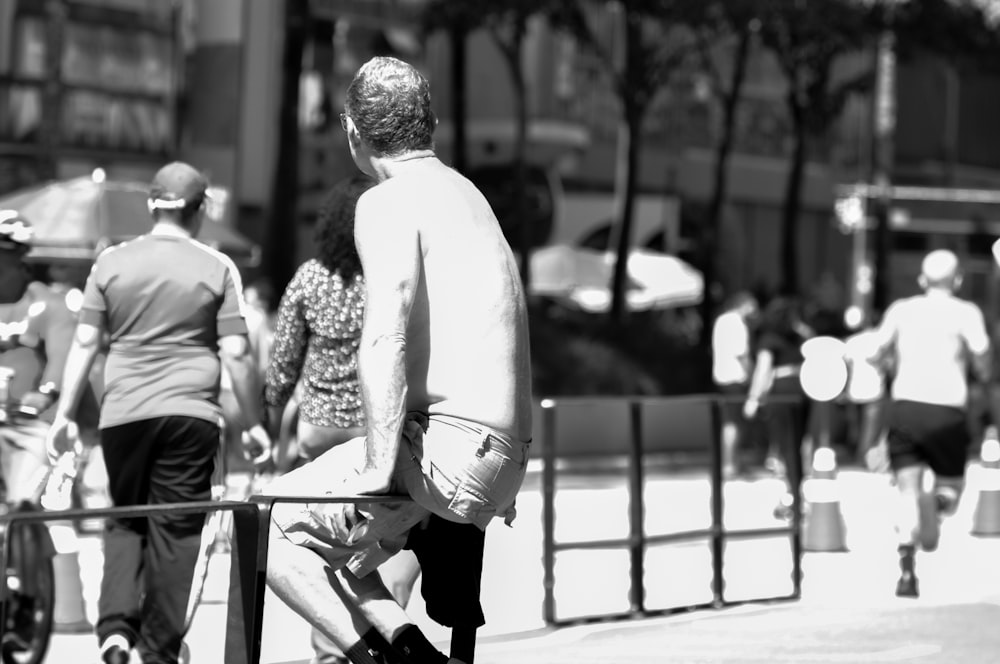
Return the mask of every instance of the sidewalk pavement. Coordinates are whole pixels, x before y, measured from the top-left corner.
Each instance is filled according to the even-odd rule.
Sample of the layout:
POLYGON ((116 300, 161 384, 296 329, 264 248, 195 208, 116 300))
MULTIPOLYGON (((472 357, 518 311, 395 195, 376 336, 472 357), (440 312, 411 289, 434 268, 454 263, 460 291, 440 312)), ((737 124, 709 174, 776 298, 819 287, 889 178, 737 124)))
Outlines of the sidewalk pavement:
MULTIPOLYGON (((518 500, 519 516, 512 529, 494 523, 488 532, 482 597, 488 624, 479 631, 476 664, 591 662, 1000 662, 1000 633, 995 628, 1000 613, 1000 538, 973 537, 969 533, 980 480, 976 464, 969 471, 969 486, 957 514, 944 524, 940 550, 917 555, 922 597, 916 600, 897 599, 893 594, 897 572, 891 505, 896 496, 887 476, 842 469, 837 480, 847 532, 848 552, 804 554, 802 599, 601 622, 589 621, 588 616, 627 610, 628 554, 625 550, 564 551, 557 558, 555 595, 560 619, 582 618, 579 625, 549 629, 542 620, 541 495, 537 477, 530 476, 518 500)), ((571 474, 558 480, 556 541, 618 537, 626 532, 627 497, 620 479, 608 474, 571 474)), ((652 611, 677 609, 711 600, 709 552, 705 542, 651 547, 646 556, 646 607, 652 611)), ((731 542, 726 553, 727 599, 735 601, 790 593, 790 554, 786 540, 731 542)), ((645 496, 647 532, 656 533, 705 527, 709 490, 705 475, 696 472, 658 473, 648 475, 645 496)), ((222 663, 228 592, 228 555, 215 555, 203 600, 188 640, 192 664, 222 663)), ((308 625, 271 595, 266 598, 262 664, 306 664, 310 658, 308 625)), ((726 484, 726 523, 731 527, 776 525, 770 512, 783 489, 781 482, 765 476, 726 484)), ((94 636, 57 635, 48 662, 97 661, 94 636)), ((408 611, 430 639, 446 649, 450 633, 427 618, 417 589, 408 611)), ((100 551, 91 551, 85 558, 90 570, 100 551)))

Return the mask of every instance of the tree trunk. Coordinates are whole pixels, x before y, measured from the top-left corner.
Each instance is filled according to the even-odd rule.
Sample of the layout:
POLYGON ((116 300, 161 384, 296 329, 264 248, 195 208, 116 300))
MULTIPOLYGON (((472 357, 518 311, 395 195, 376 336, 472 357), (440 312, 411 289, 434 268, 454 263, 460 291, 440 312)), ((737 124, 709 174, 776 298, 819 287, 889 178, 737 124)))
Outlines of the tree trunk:
POLYGON ((308 15, 308 0, 285 0, 285 41, 283 53, 278 147, 268 224, 262 257, 264 270, 277 292, 282 292, 294 273, 297 235, 298 168, 299 154, 299 88, 308 15))
MULTIPOLYGON (((793 97, 789 104, 793 122, 794 142, 793 151, 782 210, 781 225, 782 240, 781 249, 781 262, 782 272, 780 288, 781 294, 796 295, 800 289, 798 254, 799 222, 798 218, 801 204, 804 171, 807 154, 806 141, 807 133, 805 127, 804 110, 793 97)), ((788 94, 794 96, 794 90, 788 94)))
POLYGON ((715 302, 713 285, 716 279, 718 258, 718 241, 723 206, 727 196, 728 176, 728 163, 735 137, 736 113, 745 75, 751 35, 748 28, 741 32, 735 55, 731 80, 723 95, 723 118, 719 142, 716 148, 716 158, 714 166, 712 195, 700 239, 700 267, 703 277, 704 288, 700 311, 702 323, 699 341, 705 356, 710 358, 712 330, 712 324, 718 302, 715 302))
POLYGON ((618 231, 615 238, 615 258, 612 285, 612 298, 610 312, 612 323, 623 324, 628 313, 627 296, 628 273, 627 266, 631 245, 631 230, 634 213, 634 206, 637 187, 637 171, 639 151, 635 138, 641 124, 641 113, 626 104, 625 119, 622 129, 619 133, 619 154, 621 179, 620 190, 622 205, 618 231))
POLYGON ((642 16, 638 12, 626 10, 623 35, 623 46, 625 58, 621 79, 624 83, 618 93, 622 103, 623 120, 619 130, 616 172, 616 193, 621 204, 620 217, 612 232, 615 256, 611 293, 610 317, 612 324, 624 324, 628 313, 627 297, 628 269, 638 172, 639 150, 638 139, 640 135, 643 117, 646 106, 640 99, 643 93, 644 74, 648 65, 642 55, 642 16))

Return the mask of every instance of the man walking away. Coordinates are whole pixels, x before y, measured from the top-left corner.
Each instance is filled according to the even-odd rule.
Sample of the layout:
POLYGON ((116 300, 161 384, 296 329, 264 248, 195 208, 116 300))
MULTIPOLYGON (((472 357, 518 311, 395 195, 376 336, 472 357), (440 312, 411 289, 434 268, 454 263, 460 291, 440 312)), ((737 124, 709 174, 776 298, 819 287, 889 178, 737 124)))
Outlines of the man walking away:
MULTIPOLYGON (((189 164, 174 162, 159 169, 152 183, 148 205, 154 224, 150 233, 106 250, 98 257, 86 285, 81 315, 64 373, 62 394, 49 438, 49 455, 59 455, 66 445, 66 432, 75 414, 82 384, 98 351, 102 335, 108 332, 110 342, 105 371, 105 393, 100 416, 101 442, 109 478, 109 489, 114 506, 176 503, 209 500, 214 462, 220 439, 220 355, 228 371, 242 412, 252 420, 243 423, 254 445, 267 453, 271 443, 261 423, 257 369, 247 339, 239 274, 230 259, 194 239, 201 226, 208 181, 189 164)), ((134 646, 145 664, 175 664, 180 650, 188 601, 205 515, 160 513, 147 518, 109 520, 104 533, 105 558, 97 628, 104 664, 126 664, 134 646)))

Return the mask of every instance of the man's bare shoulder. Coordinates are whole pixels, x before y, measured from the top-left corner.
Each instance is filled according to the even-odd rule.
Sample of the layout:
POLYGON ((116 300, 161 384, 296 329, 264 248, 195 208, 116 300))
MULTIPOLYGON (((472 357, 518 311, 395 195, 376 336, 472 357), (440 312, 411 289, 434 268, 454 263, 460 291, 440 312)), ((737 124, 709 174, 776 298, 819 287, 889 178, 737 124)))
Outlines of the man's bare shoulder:
POLYGON ((429 192, 441 186, 430 178, 406 175, 389 178, 381 182, 364 192, 357 202, 356 213, 358 219, 362 220, 389 215, 398 220, 418 218, 436 199, 429 192))

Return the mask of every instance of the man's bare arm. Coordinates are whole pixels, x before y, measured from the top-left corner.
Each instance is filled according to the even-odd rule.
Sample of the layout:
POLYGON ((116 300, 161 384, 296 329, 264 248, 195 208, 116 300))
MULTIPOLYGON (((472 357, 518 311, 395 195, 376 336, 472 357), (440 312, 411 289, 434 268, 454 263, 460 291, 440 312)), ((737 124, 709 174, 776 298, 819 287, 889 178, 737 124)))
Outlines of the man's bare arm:
POLYGON ((70 451, 77 442, 71 430, 85 385, 95 358, 100 351, 104 333, 103 325, 79 323, 76 327, 71 345, 65 359, 59 400, 55 411, 53 420, 46 437, 46 451, 50 461, 54 462, 63 454, 70 451))
POLYGON ((993 361, 991 344, 982 312, 977 306, 972 309, 971 319, 964 333, 966 346, 969 351, 970 362, 975 378, 983 384, 988 384, 992 378, 993 361))
POLYGON ((365 317, 359 350, 359 376, 366 418, 366 460, 359 490, 367 492, 383 492, 388 489, 394 467, 407 406, 406 352, 408 321, 420 275, 421 250, 416 226, 412 222, 413 211, 406 213, 375 188, 366 193, 358 203, 355 221, 355 240, 362 262, 366 285, 365 317))
POLYGON ((885 370, 894 353, 898 329, 899 308, 894 304, 889 306, 879 326, 875 329, 871 349, 871 353, 868 359, 885 370))
POLYGON ((244 450, 245 454, 258 463, 263 463, 265 459, 270 457, 271 447, 269 436, 263 425, 264 419, 258 368, 247 337, 243 334, 231 334, 219 339, 219 355, 231 378, 232 388, 243 420, 242 425, 249 437, 250 449, 244 450))
POLYGON ((55 415, 63 419, 74 419, 91 368, 100 350, 104 332, 102 326, 85 323, 78 323, 68 353, 66 354, 59 401, 55 415))

